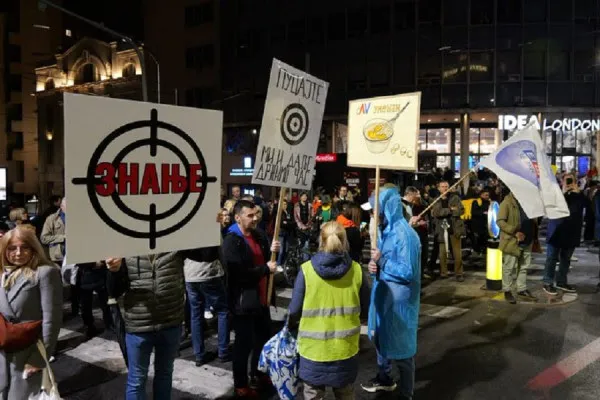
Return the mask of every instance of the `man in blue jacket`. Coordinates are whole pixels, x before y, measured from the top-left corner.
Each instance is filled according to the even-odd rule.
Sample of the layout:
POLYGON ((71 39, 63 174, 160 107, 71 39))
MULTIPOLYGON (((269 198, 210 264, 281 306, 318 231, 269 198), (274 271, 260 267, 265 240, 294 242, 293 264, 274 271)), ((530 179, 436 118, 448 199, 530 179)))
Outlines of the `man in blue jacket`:
POLYGON ((403 215, 403 206, 398 190, 395 186, 384 186, 379 196, 380 212, 381 212, 377 248, 372 250, 369 272, 377 275, 373 285, 369 318, 369 336, 376 346, 379 371, 378 375, 368 383, 360 385, 365 391, 373 393, 380 391, 394 391, 398 385, 391 379, 392 360, 395 360, 400 372, 400 392, 403 399, 412 399, 414 388, 414 378, 415 370, 414 357, 416 353, 417 343, 418 318, 420 302, 420 259, 421 247, 418 235, 403 215))

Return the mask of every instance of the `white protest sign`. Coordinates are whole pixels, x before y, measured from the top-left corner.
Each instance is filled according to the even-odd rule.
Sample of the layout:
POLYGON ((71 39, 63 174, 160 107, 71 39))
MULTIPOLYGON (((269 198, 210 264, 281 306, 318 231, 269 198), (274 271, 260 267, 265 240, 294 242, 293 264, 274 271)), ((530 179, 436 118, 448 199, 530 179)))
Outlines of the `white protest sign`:
POLYGON ((421 92, 357 100, 350 101, 348 119, 348 165, 358 167, 379 167, 385 169, 391 169, 411 171, 417 171, 417 150, 420 121, 420 106, 421 92))
POLYGON ((220 229, 213 216, 219 208, 222 143, 222 112, 64 93, 65 154, 65 180, 67 204, 66 227, 67 258, 69 263, 89 262, 112 257, 133 256, 220 245, 220 229))
POLYGON ((328 88, 328 83, 275 59, 273 61, 258 145, 252 183, 306 190, 310 190, 314 173, 316 155, 328 88))

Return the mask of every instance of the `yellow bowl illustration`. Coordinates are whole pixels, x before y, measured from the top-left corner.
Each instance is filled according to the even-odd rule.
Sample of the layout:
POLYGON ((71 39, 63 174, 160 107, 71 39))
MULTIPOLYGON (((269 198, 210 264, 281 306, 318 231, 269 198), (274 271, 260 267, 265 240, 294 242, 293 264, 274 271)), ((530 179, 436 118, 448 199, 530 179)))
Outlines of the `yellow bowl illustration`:
POLYGON ((388 147, 394 133, 393 128, 387 120, 383 119, 373 119, 366 123, 363 129, 363 133, 366 141, 367 149, 372 153, 383 153, 388 147))

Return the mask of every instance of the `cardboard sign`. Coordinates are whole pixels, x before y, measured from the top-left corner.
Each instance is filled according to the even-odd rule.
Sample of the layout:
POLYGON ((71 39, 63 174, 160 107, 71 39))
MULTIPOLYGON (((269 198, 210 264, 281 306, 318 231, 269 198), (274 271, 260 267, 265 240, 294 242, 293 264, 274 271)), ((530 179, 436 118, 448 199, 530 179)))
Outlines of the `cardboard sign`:
POLYGON ((64 93, 65 153, 65 180, 67 204, 66 216, 67 258, 69 264, 102 260, 108 257, 133 256, 220 245, 220 229, 213 216, 219 208, 222 141, 222 112, 64 93))
POLYGON ((410 171, 417 171, 417 148, 420 118, 420 104, 421 92, 349 101, 348 128, 348 165, 358 167, 374 167, 378 166, 384 169, 392 169, 410 171))
POLYGON ((252 183, 304 190, 310 190, 314 173, 316 152, 319 140, 328 87, 328 83, 290 66, 274 58, 273 61, 258 145, 252 183))

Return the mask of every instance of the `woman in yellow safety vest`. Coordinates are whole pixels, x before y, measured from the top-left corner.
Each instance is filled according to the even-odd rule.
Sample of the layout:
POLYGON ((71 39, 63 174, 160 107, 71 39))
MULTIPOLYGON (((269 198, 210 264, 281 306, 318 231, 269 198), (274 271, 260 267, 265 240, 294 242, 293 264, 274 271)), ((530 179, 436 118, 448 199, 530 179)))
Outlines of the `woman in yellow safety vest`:
POLYGON ((326 387, 332 387, 336 399, 354 399, 353 384, 358 374, 358 361, 359 341, 361 326, 360 318, 361 312, 366 316, 370 296, 367 279, 363 279, 363 273, 361 265, 351 260, 348 251, 348 243, 344 227, 334 220, 323 225, 320 232, 319 251, 307 262, 302 265, 296 279, 289 311, 289 325, 292 330, 298 329, 298 351, 300 355, 299 376, 304 384, 304 398, 307 400, 323 398, 326 387))

